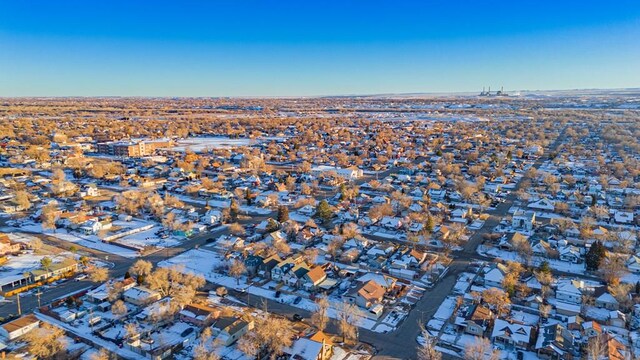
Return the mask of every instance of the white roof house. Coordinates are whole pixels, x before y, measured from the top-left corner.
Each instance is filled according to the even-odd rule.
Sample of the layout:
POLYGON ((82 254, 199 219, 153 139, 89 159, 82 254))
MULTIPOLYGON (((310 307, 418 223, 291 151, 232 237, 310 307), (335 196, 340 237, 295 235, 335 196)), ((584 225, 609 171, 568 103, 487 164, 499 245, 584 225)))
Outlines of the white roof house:
POLYGON ((531 340, 531 334, 532 330, 531 326, 519 324, 512 324, 501 319, 496 319, 494 325, 491 336, 492 339, 519 347, 523 348, 528 346, 531 340))
POLYGON ((532 202, 527 205, 528 208, 539 210, 549 211, 553 211, 555 208, 554 202, 547 199, 540 199, 540 200, 532 202))

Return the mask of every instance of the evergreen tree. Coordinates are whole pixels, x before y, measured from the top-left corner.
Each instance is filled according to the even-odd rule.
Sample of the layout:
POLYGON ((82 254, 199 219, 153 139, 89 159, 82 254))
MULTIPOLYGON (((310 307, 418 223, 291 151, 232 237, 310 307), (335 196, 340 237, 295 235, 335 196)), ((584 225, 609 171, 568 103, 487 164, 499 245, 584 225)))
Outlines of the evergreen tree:
POLYGON ((251 206, 252 204, 252 198, 253 198, 250 190, 247 188, 245 192, 245 199, 246 201, 248 206, 251 206))
POLYGON ((597 240, 591 247, 587 253, 585 257, 586 264, 587 270, 595 271, 599 269, 603 259, 606 255, 606 250, 602 244, 597 240))
POLYGON ((333 213, 330 206, 326 200, 322 200, 318 205, 316 213, 317 216, 325 222, 328 222, 331 218, 333 214, 333 213))
POLYGON ((238 203, 234 200, 231 200, 229 211, 230 217, 232 222, 233 222, 237 221, 239 212, 239 207, 238 203))
POLYGON ((425 226, 425 230, 430 233, 432 233, 434 229, 435 225, 432 216, 429 215, 427 218, 425 226))
POLYGON ((343 201, 345 200, 347 196, 346 195, 346 186, 344 183, 340 185, 339 194, 340 192, 340 200, 343 201))
POLYGON ((551 269, 549 264, 547 261, 543 261, 540 265, 538 270, 543 273, 551 273, 551 269))
POLYGON ((285 206, 280 206, 278 207, 278 211, 277 218, 278 222, 283 223, 289 220, 289 212, 287 207, 285 206))

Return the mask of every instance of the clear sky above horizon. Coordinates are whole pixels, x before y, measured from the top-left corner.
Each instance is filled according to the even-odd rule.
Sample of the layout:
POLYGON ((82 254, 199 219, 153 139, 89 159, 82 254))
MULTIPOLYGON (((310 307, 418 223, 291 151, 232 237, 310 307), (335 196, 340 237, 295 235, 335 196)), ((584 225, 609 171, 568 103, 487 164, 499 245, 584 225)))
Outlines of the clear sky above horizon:
POLYGON ((185 1, 0 1, 0 96, 277 96, 479 91, 485 86, 515 90, 640 87, 640 5, 639 1, 433 1, 284 1, 267 0, 185 1))

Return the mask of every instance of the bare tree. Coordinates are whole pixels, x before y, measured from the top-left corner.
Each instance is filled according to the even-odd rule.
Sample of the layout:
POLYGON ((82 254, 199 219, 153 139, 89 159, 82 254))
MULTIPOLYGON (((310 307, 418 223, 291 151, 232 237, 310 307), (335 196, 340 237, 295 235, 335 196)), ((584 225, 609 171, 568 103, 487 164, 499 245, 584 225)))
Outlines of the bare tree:
POLYGON ((464 355, 465 360, 500 360, 500 351, 492 348, 491 342, 487 338, 481 337, 476 337, 474 342, 470 343, 465 346, 465 350, 464 355))
POLYGON ((246 273, 247 271, 246 267, 242 261, 236 260, 234 259, 231 264, 229 268, 229 275, 234 278, 236 279, 238 285, 239 285, 240 277, 246 273))
POLYGON ((140 259, 135 262, 129 269, 130 274, 134 276, 146 276, 150 274, 152 270, 153 266, 151 262, 144 260, 140 259))
POLYGON ((104 349, 100 349, 100 351, 92 353, 90 357, 88 358, 91 360, 109 360, 110 358, 109 352, 106 349, 102 348, 104 349))
POLYGON ((603 334, 599 334, 589 339, 588 344, 586 349, 587 355, 587 360, 604 360, 608 359, 608 355, 606 349, 606 336, 608 335, 603 334))
POLYGON ((140 335, 140 331, 138 327, 135 323, 127 323, 124 328, 125 328, 126 336, 127 339, 133 339, 139 336, 140 335))
POLYGON ((109 272, 107 268, 105 268, 97 267, 90 271, 89 276, 90 280, 93 282, 104 282, 108 280, 109 278, 109 272))
POLYGON ((264 317, 256 319, 256 327, 241 337, 238 343, 238 349, 250 357, 258 357, 259 354, 268 355, 273 360, 280 356, 285 348, 291 346, 294 333, 290 326, 289 322, 283 318, 267 315, 264 317))
POLYGON ((245 230, 243 226, 240 224, 236 222, 229 225, 228 228, 230 233, 237 236, 241 236, 245 234, 245 230))
POLYGON ((125 303, 121 300, 117 300, 116 302, 112 304, 111 309, 112 314, 118 318, 123 316, 127 313, 127 309, 125 303))
POLYGON ((59 212, 57 206, 54 202, 50 202, 42 208, 41 215, 42 227, 45 229, 53 229, 55 232, 56 226, 56 220, 57 222, 59 212))
POLYGON ((484 302, 488 305, 497 313, 503 315, 507 313, 510 307, 511 303, 508 294, 504 291, 494 287, 482 291, 482 298, 484 302))
POLYGON ((614 254, 609 253, 609 256, 606 256, 600 266, 599 271, 602 277, 608 285, 614 286, 620 283, 620 279, 624 271, 625 267, 624 261, 622 257, 614 254))
POLYGON ((311 321, 314 326, 320 331, 324 331, 328 323, 329 319, 328 315, 329 303, 328 299, 325 297, 319 297, 316 301, 316 309, 313 313, 311 317, 311 321))
POLYGON ((437 342, 437 338, 432 337, 422 324, 420 324, 422 341, 418 347, 417 354, 418 360, 441 360, 442 356, 440 352, 435 349, 437 342))
POLYGON ((46 359, 52 358, 66 347, 66 342, 63 329, 45 323, 40 327, 26 334, 24 338, 28 345, 29 353, 37 358, 46 359))
POLYGON ((28 193, 25 191, 17 191, 14 199, 15 203, 23 210, 28 210, 31 206, 31 201, 30 201, 28 193))
POLYGON ((351 341, 355 341, 357 338, 357 325, 359 322, 361 317, 360 315, 360 311, 354 304, 341 303, 336 310, 337 310, 337 316, 339 332, 343 338, 343 342, 351 341))

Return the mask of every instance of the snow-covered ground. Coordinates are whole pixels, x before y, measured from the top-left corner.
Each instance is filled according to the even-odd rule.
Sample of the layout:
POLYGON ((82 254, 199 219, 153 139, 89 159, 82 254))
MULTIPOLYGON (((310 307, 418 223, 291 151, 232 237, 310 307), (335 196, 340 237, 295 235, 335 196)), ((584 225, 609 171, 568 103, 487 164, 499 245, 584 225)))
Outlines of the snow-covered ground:
MULTIPOLYGON (((234 289, 246 291, 252 296, 257 296, 279 302, 311 312, 316 309, 315 302, 303 297, 298 304, 294 304, 294 301, 298 295, 284 293, 278 298, 275 297, 275 290, 268 289, 269 284, 263 285, 267 288, 247 284, 247 280, 244 276, 238 280, 215 270, 225 266, 225 260, 217 253, 209 250, 201 249, 193 249, 159 263, 158 266, 163 267, 178 266, 188 272, 202 275, 208 282, 234 289)), ((393 327, 376 321, 361 315, 358 325, 359 327, 379 332, 386 332, 394 329, 393 327)), ((329 297, 330 307, 328 314, 330 318, 337 318, 337 314, 336 310, 343 301, 335 297, 329 297)))
MULTIPOLYGON (((66 229, 44 230, 40 223, 25 224, 19 230, 34 233, 40 233, 55 237, 61 240, 77 244, 89 248, 125 257, 130 258, 134 258, 139 256, 138 251, 119 246, 121 244, 142 249, 147 246, 154 246, 160 248, 178 246, 181 242, 181 238, 172 236, 165 239, 162 239, 154 234, 161 228, 157 223, 136 219, 133 221, 122 221, 118 220, 113 222, 113 226, 123 229, 143 229, 152 225, 152 228, 118 238, 109 243, 105 243, 96 235, 86 235, 82 233, 66 229)), ((20 241, 27 242, 29 239, 27 234, 23 234, 15 240, 20 241)), ((0 230, 9 233, 16 230, 15 228, 5 227, 0 230)))
MULTIPOLYGON (((585 264, 578 264, 562 261, 555 259, 537 257, 533 257, 532 262, 534 266, 540 265, 544 261, 548 262, 551 268, 560 271, 579 275, 585 273, 586 269, 585 264)), ((498 249, 499 248, 487 248, 479 245, 478 252, 481 255, 497 258, 508 261, 516 261, 524 263, 525 262, 517 253, 498 249)))

